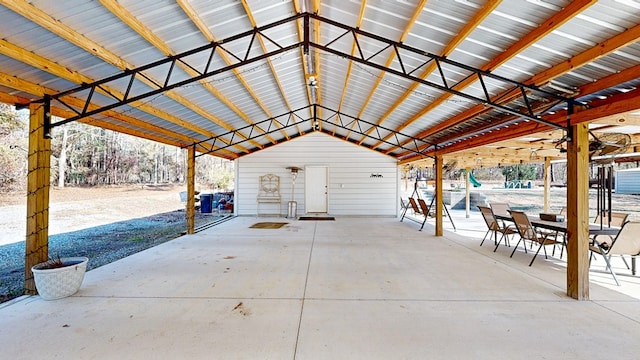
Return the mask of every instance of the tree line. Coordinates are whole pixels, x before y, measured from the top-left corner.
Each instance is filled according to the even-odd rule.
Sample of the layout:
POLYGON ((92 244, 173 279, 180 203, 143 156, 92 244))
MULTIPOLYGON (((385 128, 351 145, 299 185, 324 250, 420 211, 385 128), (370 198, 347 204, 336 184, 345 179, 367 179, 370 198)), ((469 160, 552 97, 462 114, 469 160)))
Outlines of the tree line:
MULTIPOLYGON (((68 185, 79 186, 136 184, 184 184, 187 165, 187 151, 183 149, 76 122, 72 122, 53 129, 51 143, 51 183, 60 187, 68 185)), ((0 182, 0 191, 18 191, 26 189, 28 142, 28 111, 15 111, 12 106, 0 103, 0 182)), ((196 159, 196 183, 201 187, 217 190, 229 190, 233 188, 233 162, 213 156, 201 156, 196 159)))

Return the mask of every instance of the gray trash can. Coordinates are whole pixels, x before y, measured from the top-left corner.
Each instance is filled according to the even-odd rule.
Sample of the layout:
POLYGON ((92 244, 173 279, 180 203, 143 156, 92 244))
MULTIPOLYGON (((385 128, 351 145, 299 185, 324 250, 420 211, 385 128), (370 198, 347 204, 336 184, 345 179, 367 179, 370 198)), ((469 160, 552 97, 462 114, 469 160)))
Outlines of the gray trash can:
POLYGON ((288 213, 287 218, 296 218, 297 216, 297 202, 295 201, 289 201, 288 204, 288 213))

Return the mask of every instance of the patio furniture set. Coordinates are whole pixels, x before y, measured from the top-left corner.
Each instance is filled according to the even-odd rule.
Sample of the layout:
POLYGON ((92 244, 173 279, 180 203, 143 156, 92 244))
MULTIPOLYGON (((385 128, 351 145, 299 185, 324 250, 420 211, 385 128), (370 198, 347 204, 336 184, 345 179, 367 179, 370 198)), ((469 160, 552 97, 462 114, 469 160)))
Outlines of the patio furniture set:
MULTIPOLYGON (((506 203, 491 203, 490 206, 478 206, 488 228, 480 244, 482 246, 487 239, 493 237, 495 247, 494 253, 503 241, 506 246, 510 246, 509 240, 519 234, 519 238, 509 257, 513 257, 521 242, 525 253, 537 246, 536 250, 529 264, 531 266, 542 249, 546 260, 548 257, 547 246, 553 245, 552 257, 559 248, 561 259, 567 243, 567 223, 564 217, 565 208, 558 214, 550 216, 543 214, 539 216, 531 216, 522 211, 514 210, 506 203), (527 250, 527 241, 530 245, 527 250)), ((616 284, 620 285, 616 274, 611 265, 611 258, 615 255, 621 256, 628 269, 629 267, 624 256, 631 256, 631 271, 634 276, 636 272, 635 259, 640 253, 640 239, 637 235, 640 231, 640 222, 634 222, 628 221, 628 214, 620 212, 601 213, 589 225, 589 240, 590 262, 594 254, 601 255, 605 260, 606 268, 611 274, 616 284)))

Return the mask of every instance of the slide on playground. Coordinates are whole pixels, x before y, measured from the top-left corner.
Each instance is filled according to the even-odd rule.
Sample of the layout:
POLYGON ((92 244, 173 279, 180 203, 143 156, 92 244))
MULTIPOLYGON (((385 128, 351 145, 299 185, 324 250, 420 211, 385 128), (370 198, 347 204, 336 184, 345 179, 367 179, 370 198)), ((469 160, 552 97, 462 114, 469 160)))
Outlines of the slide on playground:
POLYGON ((480 187, 482 184, 474 177, 472 173, 469 173, 469 180, 471 184, 475 187, 480 187))

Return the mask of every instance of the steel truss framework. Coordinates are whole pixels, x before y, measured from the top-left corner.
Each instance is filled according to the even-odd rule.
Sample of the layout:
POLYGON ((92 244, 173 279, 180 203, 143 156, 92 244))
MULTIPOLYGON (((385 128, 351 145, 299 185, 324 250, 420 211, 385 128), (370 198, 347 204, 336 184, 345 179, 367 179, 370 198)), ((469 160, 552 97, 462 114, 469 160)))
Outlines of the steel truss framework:
MULTIPOLYGON (((53 123, 48 115, 45 119, 45 136, 50 133, 51 128, 130 104, 134 106, 139 102, 177 88, 301 47, 307 53, 311 47, 345 58, 465 99, 484 105, 525 120, 531 120, 556 128, 566 128, 540 118, 543 112, 537 112, 534 104, 542 100, 551 103, 546 109, 559 105, 571 108, 576 100, 557 95, 534 86, 521 83, 432 54, 420 50, 310 13, 301 13, 291 17, 188 51, 133 69, 129 69, 110 77, 46 97, 39 101, 71 109, 75 116, 53 123), (465 78, 476 77, 484 95, 480 97, 465 89, 461 90, 455 89, 458 82, 450 84, 445 75, 449 71, 466 74, 465 78), (304 24, 302 41, 297 41, 292 38, 279 42, 271 38, 269 34, 302 19, 304 24), (311 42, 311 21, 318 21, 338 35, 324 43, 311 42), (519 93, 519 97, 506 103, 492 97, 487 83, 495 84, 497 88, 508 88, 519 93), (438 70, 439 82, 430 81, 414 75, 433 62, 438 70), (215 68, 214 61, 218 48, 231 57, 231 64, 215 68), (259 36, 274 49, 266 53, 255 45, 259 36), (164 74, 162 82, 154 81, 144 74, 148 71, 164 74), (193 70, 198 76, 191 76, 175 69, 178 63, 193 70), (385 67, 389 51, 395 53, 397 61, 385 67), (357 50, 354 56, 340 49, 351 49, 353 44, 357 50), (143 85, 142 78, 154 86, 143 85), (378 51, 367 52, 373 45, 378 51), (84 106, 71 105, 78 103, 78 98, 84 106), (119 89, 118 93, 107 89, 119 89)), ((395 146, 402 149, 423 154, 426 150, 435 148, 434 144, 358 119, 328 108, 323 108, 333 113, 334 120, 331 124, 342 128, 344 117, 351 119, 349 125, 368 126, 365 130, 355 130, 360 134, 395 146), (420 143, 422 147, 401 146, 398 138, 411 139, 413 145, 420 143), (379 130, 394 134, 396 142, 385 141, 379 130), (370 130, 374 130, 375 135, 366 135, 370 130)), ((248 137, 254 138, 282 129, 278 126, 292 126, 287 119, 284 125, 274 117, 209 139, 224 144, 220 149, 230 147, 239 130, 258 131, 262 134, 248 137)), ((298 117, 295 110, 289 113, 290 118, 298 117)), ((328 121, 328 119, 318 119, 313 116, 315 121, 328 121)), ((244 137, 240 142, 250 140, 244 137)), ((312 105, 314 110, 320 105, 312 105)), ((204 144, 196 143, 202 148, 204 144)), ((215 151, 211 146, 209 152, 215 151)))
MULTIPOLYGON (((369 122, 317 104, 313 104, 281 115, 252 124, 243 127, 202 141, 194 144, 203 148, 209 148, 197 156, 209 154, 253 140, 260 138, 269 134, 307 122, 309 131, 319 131, 356 144, 356 140, 342 137, 324 129, 324 124, 342 129, 394 146, 399 149, 426 157, 430 157, 425 152, 438 149, 436 145, 400 132, 369 122), (393 133, 392 140, 383 140, 383 134, 393 133), (317 117, 318 109, 323 109, 325 114, 323 118, 317 117), (309 114, 310 111, 313 115, 305 117, 300 114, 309 114), (248 132, 247 136, 241 135, 248 132)), ((389 155, 381 150, 372 149, 389 155)))

